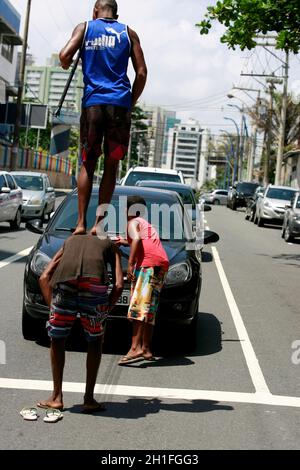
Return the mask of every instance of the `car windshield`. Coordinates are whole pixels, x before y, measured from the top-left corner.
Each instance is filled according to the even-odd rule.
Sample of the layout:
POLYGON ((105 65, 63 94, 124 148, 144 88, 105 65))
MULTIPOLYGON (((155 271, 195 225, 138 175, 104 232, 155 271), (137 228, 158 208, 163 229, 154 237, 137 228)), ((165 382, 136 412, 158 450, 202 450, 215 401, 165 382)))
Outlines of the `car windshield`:
POLYGON ((237 186, 237 191, 242 192, 253 194, 258 186, 258 184, 248 183, 239 183, 237 186))
POLYGON ((138 181, 147 181, 151 180, 158 181, 165 181, 172 182, 181 183, 181 181, 179 175, 173 174, 175 175, 163 173, 147 172, 132 171, 128 176, 125 183, 126 186, 135 186, 138 181))
POLYGON ((293 190, 278 188, 270 188, 265 196, 272 199, 284 200, 289 201, 293 198, 294 192, 293 190))
MULTIPOLYGON (((146 202, 147 206, 147 215, 144 216, 155 228, 159 234, 161 240, 170 241, 187 241, 192 238, 190 220, 185 214, 183 218, 183 208, 181 204, 168 200, 158 200, 156 196, 150 197, 147 196, 146 202)), ((105 219, 104 229, 111 235, 119 235, 126 236, 127 219, 126 214, 126 196, 119 197, 114 196, 110 207, 107 212, 108 214, 105 219)), ((58 215, 53 217, 53 222, 48 230, 52 231, 70 231, 75 228, 78 216, 78 197, 74 195, 67 201, 62 210, 58 212, 58 215)), ((89 229, 93 226, 98 203, 98 196, 92 195, 87 214, 87 225, 89 229)))
POLYGON ((40 177, 36 176, 18 175, 14 175, 14 177, 18 185, 21 189, 33 191, 43 191, 43 179, 40 177))

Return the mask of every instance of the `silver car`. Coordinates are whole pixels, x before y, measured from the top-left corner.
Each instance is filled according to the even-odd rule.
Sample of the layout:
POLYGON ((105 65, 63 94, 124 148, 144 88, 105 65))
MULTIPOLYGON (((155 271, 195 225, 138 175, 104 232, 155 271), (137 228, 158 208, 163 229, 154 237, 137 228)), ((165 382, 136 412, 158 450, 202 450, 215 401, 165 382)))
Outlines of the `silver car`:
POLYGON ((272 223, 277 222, 282 223, 284 218, 285 210, 286 205, 290 204, 290 202, 296 191, 297 190, 286 186, 281 186, 269 185, 266 190, 263 196, 259 197, 257 201, 256 208, 256 212, 254 221, 258 226, 262 227, 266 223, 272 223))
POLYGON ((219 205, 225 205, 227 204, 228 192, 229 191, 221 189, 217 189, 215 190, 214 190, 209 193, 204 194, 201 198, 205 200, 203 201, 208 204, 219 205))
POLYGON ((300 192, 296 192, 289 205, 286 206, 286 211, 284 217, 283 223, 282 236, 286 242, 292 242, 295 237, 300 237, 300 192))
POLYGON ((38 219, 45 220, 48 215, 48 219, 54 210, 55 204, 55 193, 54 189, 51 185, 47 174, 35 172, 25 172, 20 171, 16 172, 12 172, 17 183, 23 189, 23 196, 22 219, 38 219))
POLYGON ((21 222, 22 200, 22 190, 17 184, 13 176, 9 173, 5 171, 0 171, 0 222, 9 222, 12 229, 19 229, 21 222))

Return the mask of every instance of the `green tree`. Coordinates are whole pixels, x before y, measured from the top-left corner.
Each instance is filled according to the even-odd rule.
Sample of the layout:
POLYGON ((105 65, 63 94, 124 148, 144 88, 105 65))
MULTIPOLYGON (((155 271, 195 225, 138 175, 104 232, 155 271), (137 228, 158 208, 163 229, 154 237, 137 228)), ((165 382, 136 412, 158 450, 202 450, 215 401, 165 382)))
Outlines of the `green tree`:
POLYGON ((255 36, 258 34, 277 33, 277 49, 289 50, 297 54, 300 49, 300 27, 299 0, 218 0, 216 5, 207 7, 207 12, 203 20, 196 25, 200 28, 200 34, 208 34, 212 26, 213 21, 217 20, 226 27, 226 31, 221 38, 221 42, 226 44, 233 49, 238 45, 242 50, 256 47, 255 36))
POLYGON ((27 135, 27 142, 26 141, 26 129, 22 128, 20 134, 20 146, 26 148, 26 142, 28 147, 35 150, 38 142, 38 149, 40 150, 49 152, 50 148, 51 134, 51 126, 48 122, 46 129, 41 129, 40 134, 39 143, 38 140, 38 129, 29 129, 27 135))

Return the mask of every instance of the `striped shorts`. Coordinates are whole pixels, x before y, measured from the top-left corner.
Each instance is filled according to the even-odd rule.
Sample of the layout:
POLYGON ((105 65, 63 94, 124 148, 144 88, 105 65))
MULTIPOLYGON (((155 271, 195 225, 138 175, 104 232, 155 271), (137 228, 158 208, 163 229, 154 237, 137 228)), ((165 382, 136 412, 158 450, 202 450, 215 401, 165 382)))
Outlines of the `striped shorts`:
POLYGON ((53 294, 49 320, 47 324, 48 335, 52 338, 58 339, 60 338, 64 339, 68 337, 75 320, 79 317, 83 327, 87 341, 93 341, 104 334, 105 324, 109 312, 108 303, 108 287, 101 285, 99 279, 86 277, 57 284, 56 288, 54 289, 53 294))

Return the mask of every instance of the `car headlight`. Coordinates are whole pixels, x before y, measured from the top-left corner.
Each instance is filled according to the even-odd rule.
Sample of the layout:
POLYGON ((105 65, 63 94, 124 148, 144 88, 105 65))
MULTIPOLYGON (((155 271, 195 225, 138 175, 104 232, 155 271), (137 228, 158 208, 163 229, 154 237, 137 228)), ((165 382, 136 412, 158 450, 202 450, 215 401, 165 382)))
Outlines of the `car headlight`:
POLYGON ((32 271, 38 276, 40 277, 44 270, 51 260, 49 257, 40 251, 37 251, 34 255, 32 259, 31 264, 30 266, 32 271))
POLYGON ((42 200, 37 198, 34 198, 30 200, 30 204, 33 205, 39 206, 42 205, 42 200))
POLYGON ((272 205, 269 201, 265 201, 264 204, 265 207, 270 207, 271 209, 272 205))
POLYGON ((300 214, 298 215, 293 216, 293 219, 297 221, 300 221, 300 214))
POLYGON ((183 262, 170 267, 165 282, 165 286, 169 286, 186 283, 187 282, 191 279, 192 274, 192 270, 191 266, 189 262, 183 262))

